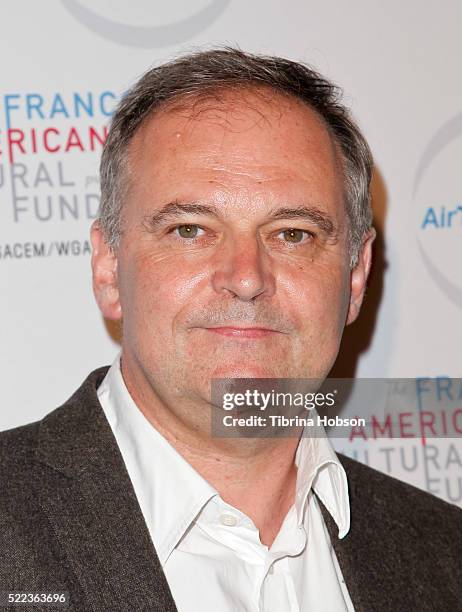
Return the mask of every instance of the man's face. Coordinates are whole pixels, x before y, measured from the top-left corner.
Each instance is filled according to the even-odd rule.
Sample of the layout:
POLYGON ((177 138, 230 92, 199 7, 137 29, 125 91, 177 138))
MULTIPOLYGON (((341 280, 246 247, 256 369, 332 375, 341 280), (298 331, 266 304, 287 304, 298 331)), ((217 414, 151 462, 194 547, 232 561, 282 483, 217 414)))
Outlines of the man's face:
POLYGON ((131 189, 123 207, 123 232, 115 258, 107 248, 97 227, 93 229, 95 290, 103 314, 110 318, 123 317, 123 363, 138 381, 142 379, 162 398, 173 402, 181 398, 208 401, 211 379, 229 377, 325 377, 335 361, 344 325, 356 317, 369 267, 355 284, 349 266, 347 227, 340 157, 330 135, 319 117, 305 105, 268 92, 239 91, 221 94, 220 102, 205 100, 189 106, 162 111, 147 121, 132 140, 129 151, 131 189))

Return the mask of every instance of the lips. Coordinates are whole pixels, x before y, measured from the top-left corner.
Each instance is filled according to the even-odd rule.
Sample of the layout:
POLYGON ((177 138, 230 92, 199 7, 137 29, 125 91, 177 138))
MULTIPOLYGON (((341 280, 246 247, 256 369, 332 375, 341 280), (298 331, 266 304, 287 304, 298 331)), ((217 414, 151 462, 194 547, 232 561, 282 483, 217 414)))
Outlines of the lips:
POLYGON ((273 329, 261 327, 249 327, 227 326, 221 327, 211 327, 205 328, 207 331, 224 336, 236 338, 243 338, 252 339, 268 337, 268 336, 280 333, 279 331, 273 329))

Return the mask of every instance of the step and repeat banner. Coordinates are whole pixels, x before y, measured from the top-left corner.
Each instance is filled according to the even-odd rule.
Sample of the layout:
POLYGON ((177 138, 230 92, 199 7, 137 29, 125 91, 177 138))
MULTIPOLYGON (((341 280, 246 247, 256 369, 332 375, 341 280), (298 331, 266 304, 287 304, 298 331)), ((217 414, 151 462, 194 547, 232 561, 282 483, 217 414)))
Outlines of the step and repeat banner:
MULTIPOLYGON (((0 430, 38 420, 68 398, 92 369, 112 362, 119 349, 118 331, 102 320, 91 291, 89 228, 99 205, 98 163, 111 115, 120 95, 148 68, 188 51, 224 44, 237 45, 247 51, 280 55, 311 64, 343 88, 346 102, 371 145, 376 164, 373 186, 375 224, 378 233, 369 288, 359 320, 347 329, 332 377, 390 380, 387 409, 373 415, 372 427, 352 427, 348 434, 332 438, 337 450, 462 506, 462 365, 462 191, 460 166, 462 149, 462 82, 460 76, 462 5, 455 1, 369 1, 252 0, 172 0, 168 3, 145 0, 131 2, 102 0, 4 0, 2 7, 0 106, 0 292, 2 408, 0 414, 0 430)), ((347 409, 354 414, 354 401, 347 409)))

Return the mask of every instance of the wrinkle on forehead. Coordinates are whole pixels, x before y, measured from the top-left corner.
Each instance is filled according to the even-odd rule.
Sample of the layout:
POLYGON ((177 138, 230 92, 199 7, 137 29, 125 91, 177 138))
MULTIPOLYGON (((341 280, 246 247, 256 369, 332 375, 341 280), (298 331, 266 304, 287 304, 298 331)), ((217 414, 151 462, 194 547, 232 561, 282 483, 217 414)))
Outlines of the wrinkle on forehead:
POLYGON ((204 117, 232 130, 231 119, 248 118, 248 111, 252 111, 256 115, 250 127, 266 122, 270 124, 272 120, 279 120, 283 117, 284 107, 288 101, 288 97, 278 93, 266 86, 236 86, 218 88, 192 94, 186 94, 163 105, 153 117, 174 113, 186 120, 192 122, 204 117))
POLYGON ((304 174, 303 161, 306 151, 311 159, 319 153, 319 164, 310 168, 305 180, 310 180, 310 172, 326 172, 326 178, 336 176, 344 184, 343 161, 339 146, 322 117, 313 109, 293 96, 281 94, 266 86, 262 87, 236 87, 183 96, 164 105, 143 123, 131 142, 129 150, 132 184, 136 178, 136 170, 150 166, 155 175, 157 167, 164 177, 174 180, 179 171, 187 170, 192 178, 205 177, 209 183, 230 184, 240 179, 253 181, 256 186, 287 179, 295 171, 300 176, 304 174), (259 133, 267 130, 268 138, 260 149, 259 133), (253 142, 252 130, 256 130, 256 138, 253 142), (272 159, 272 151, 277 151, 276 159, 272 159), (228 146, 228 138, 233 145, 228 146), (206 133, 214 135, 209 138, 206 133))
POLYGON ((315 121, 318 133, 323 133, 326 141, 330 143, 334 158, 339 154, 339 148, 324 118, 311 106, 294 96, 278 92, 267 86, 237 86, 184 94, 173 100, 166 102, 141 124, 129 147, 135 153, 140 147, 153 123, 172 116, 180 120, 181 130, 176 132, 175 137, 180 139, 198 127, 201 121, 205 121, 220 128, 223 132, 238 133, 266 125, 270 128, 284 120, 285 116, 298 111, 297 123, 300 130, 305 128, 308 139, 311 132, 309 123, 315 121))
POLYGON ((320 113, 307 103, 293 95, 275 90, 267 85, 237 85, 233 87, 226 87, 205 92, 186 95, 168 103, 159 112, 167 114, 174 113, 185 120, 190 127, 194 130, 194 123, 203 118, 216 125, 231 132, 236 132, 250 130, 255 127, 261 127, 265 122, 270 129, 272 123, 280 123, 286 114, 295 111, 300 111, 298 126, 300 130, 306 130, 306 137, 310 137, 310 130, 309 121, 315 120, 317 125, 324 134, 331 147, 332 158, 337 171, 344 176, 344 157, 341 148, 330 127, 320 113), (235 123, 241 121, 240 127, 235 123))

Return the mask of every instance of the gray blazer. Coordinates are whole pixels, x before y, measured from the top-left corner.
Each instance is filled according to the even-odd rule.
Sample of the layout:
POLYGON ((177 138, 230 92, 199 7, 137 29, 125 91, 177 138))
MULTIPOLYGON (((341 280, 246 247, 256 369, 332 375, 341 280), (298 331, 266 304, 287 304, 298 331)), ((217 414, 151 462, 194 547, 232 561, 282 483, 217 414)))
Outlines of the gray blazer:
MULTIPOLYGON (((40 421, 0 433, 0 591, 53 593, 68 592, 71 596, 68 610, 83 612, 172 612, 177 609, 151 540, 120 452, 95 393, 108 368, 100 368, 92 373, 68 401, 40 421)), ((342 540, 338 539, 335 526, 327 511, 322 511, 356 612, 462 612, 462 510, 413 487, 340 455, 349 479, 352 523, 350 533, 342 540)), ((50 606, 25 607, 0 609, 46 611, 50 606)), ((200 612, 201 605, 198 601, 195 609, 200 612)))

